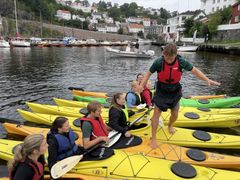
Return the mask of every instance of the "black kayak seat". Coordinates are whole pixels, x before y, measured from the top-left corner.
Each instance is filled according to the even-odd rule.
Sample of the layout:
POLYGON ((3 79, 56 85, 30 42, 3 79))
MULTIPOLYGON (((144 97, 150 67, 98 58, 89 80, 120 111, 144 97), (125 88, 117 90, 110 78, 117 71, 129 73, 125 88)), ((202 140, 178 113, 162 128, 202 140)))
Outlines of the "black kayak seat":
POLYGON ((203 141, 207 141, 211 140, 211 135, 210 137, 209 133, 206 132, 201 130, 195 130, 193 133, 193 137, 195 137, 195 138, 200 140, 203 141))
POLYGON ((209 104, 210 103, 209 100, 205 99, 201 99, 197 101, 201 104, 209 104))
POLYGON ((210 108, 200 107, 197 108, 197 109, 204 112, 210 112, 212 110, 210 108))
POLYGON ((182 162, 177 162, 173 164, 172 163, 171 170, 175 175, 176 175, 182 178, 194 178, 197 174, 196 170, 192 165, 182 162))
POLYGON ((186 155, 191 159, 195 161, 201 162, 202 161, 206 160, 206 156, 201 150, 195 149, 189 149, 188 151, 187 149, 186 155))
POLYGON ((201 117, 196 113, 192 112, 188 112, 184 114, 184 116, 190 119, 198 119, 201 117))

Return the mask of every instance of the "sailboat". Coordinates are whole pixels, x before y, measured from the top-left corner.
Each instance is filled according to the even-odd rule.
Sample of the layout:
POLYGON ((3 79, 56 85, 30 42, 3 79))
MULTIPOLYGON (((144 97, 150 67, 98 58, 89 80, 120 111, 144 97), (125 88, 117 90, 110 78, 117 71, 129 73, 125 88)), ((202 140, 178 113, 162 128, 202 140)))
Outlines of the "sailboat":
POLYGON ((18 29, 17 14, 17 9, 16 0, 14 0, 15 13, 16 27, 16 38, 10 41, 11 45, 15 47, 30 47, 30 42, 25 41, 24 39, 20 38, 20 35, 18 29))

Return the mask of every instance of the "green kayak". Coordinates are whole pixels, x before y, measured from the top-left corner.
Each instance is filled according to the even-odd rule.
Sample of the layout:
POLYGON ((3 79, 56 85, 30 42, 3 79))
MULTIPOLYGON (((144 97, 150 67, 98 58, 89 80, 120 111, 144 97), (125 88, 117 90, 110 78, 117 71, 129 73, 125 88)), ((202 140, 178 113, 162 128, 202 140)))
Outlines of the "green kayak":
MULTIPOLYGON (((236 107, 240 105, 240 96, 238 97, 229 97, 225 98, 207 99, 190 99, 182 98, 180 101, 180 105, 184 107, 189 107, 208 108, 231 108, 236 107)), ((94 100, 99 102, 102 104, 107 104, 110 99, 111 102, 111 98, 100 98, 84 96, 74 96, 73 99, 78 101, 89 102, 94 101, 94 100)))
POLYGON ((240 97, 227 97, 229 98, 224 98, 208 99, 204 99, 200 100, 196 99, 188 99, 182 98, 180 101, 180 105, 186 107, 190 107, 207 108, 231 108, 236 106, 240 104, 240 97))
MULTIPOLYGON (((102 104, 107 104, 108 102, 107 101, 108 97, 107 99, 105 98, 90 97, 88 96, 78 96, 74 95, 73 98, 73 100, 85 102, 97 101, 102 104)), ((111 99, 110 97, 109 99, 111 99)))

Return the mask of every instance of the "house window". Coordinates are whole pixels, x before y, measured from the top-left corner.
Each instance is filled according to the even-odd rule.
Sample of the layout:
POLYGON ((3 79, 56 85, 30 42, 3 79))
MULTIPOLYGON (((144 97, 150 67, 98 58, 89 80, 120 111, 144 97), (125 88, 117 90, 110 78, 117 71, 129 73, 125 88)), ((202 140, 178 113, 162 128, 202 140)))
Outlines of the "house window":
POLYGON ((218 12, 219 8, 219 7, 217 7, 216 9, 218 12))
POLYGON ((215 4, 215 0, 213 0, 213 4, 215 4))
POLYGON ((212 9, 212 12, 214 12, 214 6, 212 9))
POLYGON ((235 22, 239 22, 239 20, 240 16, 235 16, 235 22))
POLYGON ((224 10, 226 7, 226 5, 224 5, 223 8, 224 10))
POLYGON ((216 1, 219 3, 220 3, 220 0, 216 1))
POLYGON ((238 6, 238 11, 240 11, 240 3, 238 6))

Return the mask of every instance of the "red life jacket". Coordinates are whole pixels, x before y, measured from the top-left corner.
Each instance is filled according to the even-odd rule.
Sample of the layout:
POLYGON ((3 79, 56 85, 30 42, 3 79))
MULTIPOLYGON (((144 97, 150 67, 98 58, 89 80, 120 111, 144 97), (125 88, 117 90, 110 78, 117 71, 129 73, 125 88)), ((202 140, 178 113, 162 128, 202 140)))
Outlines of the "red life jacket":
POLYGON ((95 139, 96 137, 103 136, 108 136, 108 132, 104 123, 101 116, 98 119, 98 120, 90 118, 84 117, 79 120, 86 121, 87 121, 91 123, 93 127, 93 130, 91 139, 95 139))
POLYGON ((182 76, 182 72, 179 67, 179 61, 177 57, 176 58, 173 64, 171 65, 167 64, 164 59, 162 62, 162 69, 159 73, 158 71, 158 80, 163 83, 168 84, 175 84, 179 82, 180 82, 182 76))
MULTIPOLYGON (((40 180, 41 178, 42 176, 43 178, 44 172, 44 166, 39 162, 35 162, 27 158, 25 161, 21 161, 20 163, 25 163, 29 165, 34 171, 34 175, 32 179, 33 180, 40 180)), ((9 180, 12 180, 14 176, 13 172, 14 173, 13 171, 9 173, 9 180)))

